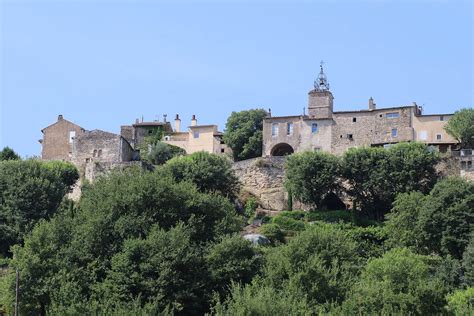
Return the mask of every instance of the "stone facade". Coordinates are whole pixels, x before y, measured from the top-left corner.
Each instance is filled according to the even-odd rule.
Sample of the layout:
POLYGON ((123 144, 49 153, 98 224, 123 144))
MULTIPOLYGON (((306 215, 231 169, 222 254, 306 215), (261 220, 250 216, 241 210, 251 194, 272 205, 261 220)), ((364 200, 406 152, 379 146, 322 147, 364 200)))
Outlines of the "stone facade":
POLYGON ((42 146, 41 158, 44 160, 56 160, 71 161, 73 150, 73 142, 75 137, 82 135, 85 131, 82 127, 63 118, 63 116, 59 114, 57 122, 54 123, 43 129, 42 128, 43 138, 39 141, 42 146))
POLYGON ((77 166, 90 162, 102 162, 100 163, 109 162, 114 163, 131 161, 133 156, 133 149, 126 139, 119 135, 99 130, 95 130, 91 131, 88 131, 75 138, 73 145, 73 152, 72 161, 77 166))
POLYGON ((161 122, 157 121, 149 122, 140 121, 137 119, 135 123, 136 124, 121 126, 121 131, 120 135, 125 138, 134 149, 137 150, 146 137, 150 136, 160 131, 165 132, 172 132, 172 128, 170 122, 165 121, 161 122))

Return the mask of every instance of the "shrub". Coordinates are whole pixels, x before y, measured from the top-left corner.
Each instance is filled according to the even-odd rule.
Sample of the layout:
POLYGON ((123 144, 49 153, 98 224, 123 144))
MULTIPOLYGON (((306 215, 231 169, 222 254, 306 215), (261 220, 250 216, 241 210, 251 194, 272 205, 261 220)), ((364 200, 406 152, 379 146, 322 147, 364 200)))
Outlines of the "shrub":
POLYGON ((291 234, 295 232, 302 231, 305 229, 305 223, 301 221, 296 220, 292 218, 284 216, 276 216, 272 218, 272 222, 273 224, 277 224, 281 229, 291 234))
POLYGON ((280 227, 279 225, 270 223, 271 224, 266 224, 260 227, 260 233, 266 237, 274 244, 283 243, 285 240, 285 235, 283 231, 280 227))

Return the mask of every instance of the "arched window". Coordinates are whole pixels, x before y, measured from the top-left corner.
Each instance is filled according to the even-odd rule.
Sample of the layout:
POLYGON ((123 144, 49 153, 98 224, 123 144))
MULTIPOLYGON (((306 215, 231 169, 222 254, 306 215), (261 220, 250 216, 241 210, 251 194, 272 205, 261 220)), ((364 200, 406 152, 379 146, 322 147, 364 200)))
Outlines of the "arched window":
POLYGON ((98 157, 101 157, 102 153, 102 150, 99 150, 98 153, 98 157))
POLYGON ((97 155, 97 150, 94 150, 93 153, 93 157, 96 157, 97 155))

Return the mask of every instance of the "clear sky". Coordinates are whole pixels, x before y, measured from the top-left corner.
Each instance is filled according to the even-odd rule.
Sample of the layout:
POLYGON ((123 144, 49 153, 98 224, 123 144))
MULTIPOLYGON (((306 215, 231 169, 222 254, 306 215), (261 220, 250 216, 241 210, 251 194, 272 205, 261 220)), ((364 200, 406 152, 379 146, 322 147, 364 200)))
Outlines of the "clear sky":
POLYGON ((24 156, 40 155, 41 129, 55 122, 59 114, 87 129, 99 129, 119 133, 120 125, 131 124, 138 117, 153 120, 166 113, 171 120, 179 112, 185 126, 194 113, 202 124, 217 124, 223 129, 230 112, 253 108, 271 108, 273 115, 301 114, 306 105, 308 92, 319 69, 319 61, 324 60, 336 110, 362 109, 367 107, 367 101, 371 95, 379 107, 408 105, 415 101, 424 107, 426 113, 445 113, 473 105, 473 1, 258 1, 114 1, 110 0, 42 1, 0 0, 0 148, 8 145, 24 156))

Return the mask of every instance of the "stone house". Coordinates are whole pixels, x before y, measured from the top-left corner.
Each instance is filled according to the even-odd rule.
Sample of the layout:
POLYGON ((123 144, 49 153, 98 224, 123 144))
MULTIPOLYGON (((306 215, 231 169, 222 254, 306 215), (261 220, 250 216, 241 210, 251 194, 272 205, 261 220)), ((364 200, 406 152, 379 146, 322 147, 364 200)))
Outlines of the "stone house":
POLYGON ((217 125, 198 125, 197 120, 195 115, 192 116, 191 124, 186 132, 181 132, 181 119, 177 113, 175 120, 175 128, 174 132, 165 133, 163 140, 165 143, 179 147, 185 150, 187 154, 191 154, 195 152, 202 151, 217 154, 231 154, 231 150, 223 141, 223 133, 218 131, 217 125))
POLYGON ((163 122, 157 121, 147 122, 143 121, 136 120, 135 124, 129 125, 121 126, 121 130, 120 135, 125 138, 134 149, 138 150, 140 145, 144 140, 147 137, 159 132, 172 132, 173 130, 170 123, 166 121, 166 117, 163 122))
POLYGON ((377 109, 373 99, 369 99, 367 110, 347 111, 333 111, 333 96, 330 91, 326 76, 321 65, 321 70, 312 90, 308 94, 308 113, 304 115, 275 117, 270 115, 263 120, 263 156, 282 156, 296 152, 321 150, 337 154, 341 154, 350 148, 365 146, 389 146, 396 143, 410 141, 420 141, 439 148, 442 153, 457 146, 457 142, 444 131, 444 126, 452 114, 432 115, 422 115, 422 108, 413 103, 412 105, 377 109))
POLYGON ((78 125, 63 118, 63 115, 59 115, 57 121, 41 130, 43 134, 43 138, 39 140, 40 144, 42 145, 41 158, 45 160, 56 160, 71 161, 73 150, 73 142, 76 137, 85 133, 85 129, 78 125))

